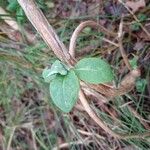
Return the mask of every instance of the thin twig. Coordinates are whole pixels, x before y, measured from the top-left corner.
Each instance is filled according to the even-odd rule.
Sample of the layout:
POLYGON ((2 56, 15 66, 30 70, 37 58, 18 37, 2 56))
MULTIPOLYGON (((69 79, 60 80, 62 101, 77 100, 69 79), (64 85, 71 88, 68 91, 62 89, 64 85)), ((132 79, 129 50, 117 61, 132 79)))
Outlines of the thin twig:
POLYGON ((143 31, 147 34, 148 38, 150 38, 150 34, 145 27, 141 24, 139 20, 135 15, 129 8, 122 0, 119 0, 119 1, 128 11, 139 24, 143 31))
POLYGON ((109 39, 103 37, 102 40, 106 42, 111 44, 112 45, 117 46, 115 47, 119 47, 119 45, 114 42, 109 40, 109 39))
POLYGON ((77 129, 78 132, 84 135, 91 136, 95 136, 99 139, 101 140, 105 140, 106 139, 102 136, 101 136, 98 134, 91 132, 84 131, 79 129, 77 129))
POLYGON ((83 141, 81 140, 76 141, 67 143, 63 143, 58 146, 59 147, 55 147, 51 150, 56 150, 60 149, 67 148, 71 145, 77 145, 81 144, 86 145, 90 142, 93 142, 91 140, 87 140, 90 138, 85 138, 83 141), (88 143, 87 144, 87 142, 88 142, 88 143))

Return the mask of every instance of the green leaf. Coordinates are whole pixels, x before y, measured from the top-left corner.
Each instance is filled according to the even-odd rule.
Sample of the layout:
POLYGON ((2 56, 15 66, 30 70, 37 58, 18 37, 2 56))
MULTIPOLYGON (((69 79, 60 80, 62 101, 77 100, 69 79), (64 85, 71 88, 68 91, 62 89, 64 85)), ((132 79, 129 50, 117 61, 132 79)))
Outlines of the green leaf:
POLYGON ((52 64, 51 69, 51 71, 54 72, 58 73, 62 75, 66 75, 69 69, 67 68, 68 67, 63 64, 58 60, 57 60, 52 64))
POLYGON ((62 111, 67 113, 71 111, 71 110, 75 104, 77 100, 78 96, 79 88, 79 83, 78 79, 73 70, 70 70, 67 75, 64 76, 57 74, 57 76, 51 81, 50 86, 50 93, 52 100, 56 106, 62 110, 62 111))
POLYGON ((145 79, 143 79, 139 78, 136 82, 136 87, 137 91, 142 93, 145 89, 147 84, 147 80, 145 79))
POLYGON ((58 72, 52 72, 51 69, 46 68, 43 70, 42 77, 43 77, 45 82, 50 83, 50 81, 56 77, 56 73, 58 72))
POLYGON ((23 10, 20 6, 16 11, 17 20, 19 23, 23 23, 24 20, 25 22, 25 15, 23 10))
POLYGON ((99 58, 85 58, 81 60, 75 65, 75 72, 80 79, 87 82, 95 84, 104 83, 105 83, 109 82, 113 80, 113 73, 111 68, 109 64, 105 61, 99 58))
POLYGON ((7 10, 13 12, 15 12, 17 8, 19 5, 17 1, 18 0, 12 0, 10 1, 9 2, 9 3, 7 7, 7 10))
POLYGON ((130 27, 132 31, 139 31, 140 29, 140 23, 136 22, 132 24, 131 25, 130 27))
POLYGON ((56 60, 52 65, 50 69, 47 68, 43 70, 43 71, 42 75, 45 81, 45 82, 49 83, 51 80, 55 78, 56 74, 65 75, 66 75, 69 69, 67 68, 68 67, 63 64, 58 60, 56 60))
POLYGON ((135 69, 139 66, 137 66, 137 61, 138 61, 137 57, 135 57, 130 60, 129 61, 130 64, 133 69, 135 69))
POLYGON ((141 22, 146 21, 147 17, 145 14, 140 13, 138 16, 138 18, 141 22))

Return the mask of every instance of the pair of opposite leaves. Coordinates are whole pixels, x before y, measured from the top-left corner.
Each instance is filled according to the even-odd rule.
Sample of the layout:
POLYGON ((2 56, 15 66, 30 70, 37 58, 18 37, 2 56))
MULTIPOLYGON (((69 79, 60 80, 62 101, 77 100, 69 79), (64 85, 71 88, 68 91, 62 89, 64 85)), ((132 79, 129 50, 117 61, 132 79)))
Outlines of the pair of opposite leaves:
POLYGON ((77 63, 74 68, 70 69, 65 65, 58 60, 55 61, 52 65, 50 69, 47 69, 49 68, 44 69, 43 74, 42 74, 45 81, 46 82, 50 83, 50 87, 49 87, 52 100, 56 106, 62 110, 62 111, 67 113, 71 111, 77 100, 80 87, 79 83, 79 79, 89 83, 96 84, 105 83, 109 82, 113 80, 113 74, 112 70, 110 66, 106 61, 99 58, 84 58, 77 62, 77 63))

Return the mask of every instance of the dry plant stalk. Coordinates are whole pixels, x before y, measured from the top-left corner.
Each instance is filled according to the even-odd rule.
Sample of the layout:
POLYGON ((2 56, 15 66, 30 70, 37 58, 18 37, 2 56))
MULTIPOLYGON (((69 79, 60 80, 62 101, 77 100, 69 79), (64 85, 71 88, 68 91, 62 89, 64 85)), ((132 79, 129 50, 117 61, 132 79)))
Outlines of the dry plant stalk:
POLYGON ((50 25, 45 17, 39 8, 35 4, 34 0, 18 0, 19 5, 20 4, 24 11, 27 17, 30 21, 32 24, 36 29, 43 39, 47 44, 50 49, 52 49, 56 56, 62 61, 64 61, 71 67, 75 62, 68 52, 67 48, 65 46, 59 39, 59 38, 51 25, 50 25))
MULTIPOLYGON (((70 42, 73 44, 71 45, 70 45, 72 52, 69 53, 69 52, 65 46, 59 39, 57 35, 52 27, 48 22, 44 15, 43 14, 37 6, 34 1, 35 0, 18 0, 19 3, 23 9, 26 15, 32 24, 36 29, 43 39, 52 50, 54 52, 58 59, 67 63, 68 66, 71 67, 75 64, 74 52, 73 52, 75 49, 74 43, 70 42)), ((96 115, 90 107, 89 103, 88 103, 85 95, 83 91, 81 89, 79 92, 79 98, 86 111, 93 120, 104 130, 112 136, 116 138, 122 139, 133 138, 142 138, 145 136, 149 135, 149 133, 137 135, 124 135, 113 132, 100 118, 96 115)), ((113 91, 115 93, 111 88, 107 88, 103 85, 100 85, 102 90, 104 91, 106 90, 109 94, 109 91, 113 91)), ((95 24, 97 27, 97 23, 92 23, 94 22, 89 21, 89 25, 95 27, 95 24)), ((78 28, 79 29, 78 33, 82 31, 81 30, 85 27, 82 27, 82 29, 78 28)), ((105 28, 103 26, 102 28, 105 32, 105 28)), ((75 39, 77 38, 76 34, 75 36, 74 34, 75 39)), ((132 77, 132 73, 128 75, 130 76, 131 75, 132 77)), ((91 85, 88 86, 91 88, 91 85)), ((106 32, 108 31, 106 28, 106 32)), ((88 24, 85 25, 88 26, 88 24)), ((101 93, 101 91, 98 92, 101 93)))

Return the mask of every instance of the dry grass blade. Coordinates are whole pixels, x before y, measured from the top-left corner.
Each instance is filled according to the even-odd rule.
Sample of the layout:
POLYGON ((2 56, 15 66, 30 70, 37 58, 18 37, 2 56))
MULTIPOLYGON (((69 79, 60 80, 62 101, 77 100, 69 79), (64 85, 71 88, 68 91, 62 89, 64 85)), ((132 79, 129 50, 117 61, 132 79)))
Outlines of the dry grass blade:
MULTIPOLYGON (((22 30, 18 24, 13 18, 9 17, 10 14, 5 11, 1 6, 0 9, 0 14, 2 14, 1 18, 2 18, 7 25, 8 26, 1 24, 3 25, 0 25, 1 30, 9 36, 12 40, 16 40, 16 41, 20 39, 22 40, 21 34, 22 30), (19 35, 15 37, 14 35, 19 35)), ((36 41, 36 37, 32 34, 26 30, 23 31, 25 36, 26 37, 28 42, 31 43, 35 43, 36 41)))
POLYGON ((34 150, 38 150, 38 149, 35 138, 33 128, 31 128, 31 131, 33 143, 34 150))
POLYGON ((14 55, 12 55, 6 52, 2 51, 0 53, 0 59, 3 60, 7 60, 15 62, 15 63, 20 65, 20 63, 23 67, 27 68, 31 68, 34 66, 32 64, 24 60, 22 59, 24 58, 14 55))
POLYGON ((71 146, 72 145, 77 145, 81 144, 85 145, 89 143, 90 142, 92 141, 88 139, 90 138, 85 138, 84 141, 79 140, 79 141, 72 142, 68 143, 63 143, 58 146, 59 147, 55 147, 51 150, 55 150, 67 148, 71 146))
POLYGON ((132 70, 131 66, 128 60, 127 56, 123 47, 122 41, 123 37, 123 18, 122 16, 121 21, 119 26, 118 39, 120 52, 126 65, 130 71, 132 70))
POLYGON ((7 148, 7 150, 11 150, 11 145, 14 133, 16 129, 16 127, 13 127, 12 130, 8 143, 7 148))
POLYGON ((95 133, 89 132, 83 130, 77 129, 78 132, 84 135, 91 136, 95 136, 99 139, 101 139, 105 140, 105 138, 104 137, 99 135, 95 133))
POLYGON ((0 9, 0 14, 5 15, 0 17, 3 19, 4 19, 5 22, 10 26, 12 27, 10 28, 13 28, 15 30, 19 30, 19 27, 15 20, 14 21, 11 17, 7 16, 9 15, 1 6, 0 9))

